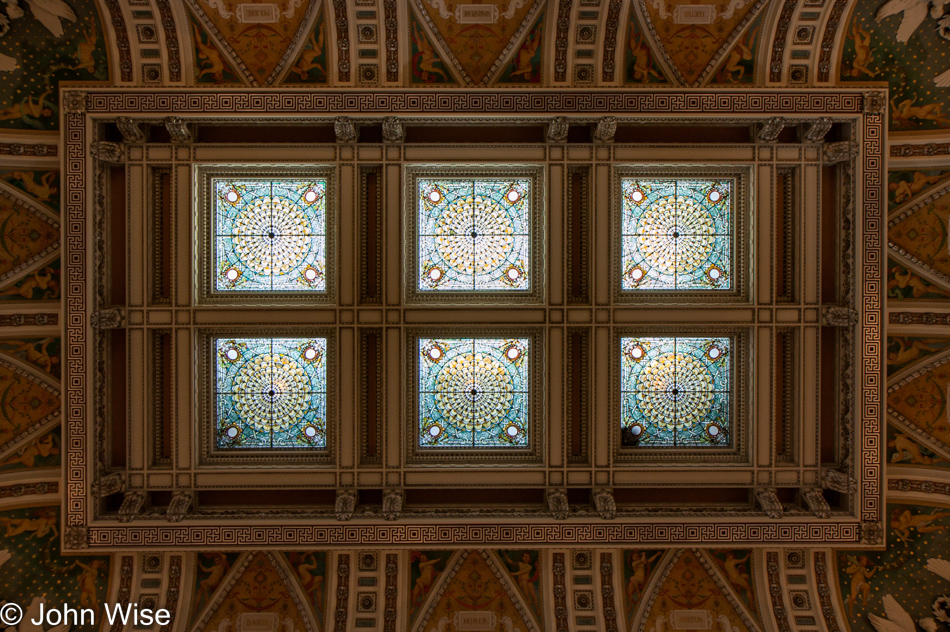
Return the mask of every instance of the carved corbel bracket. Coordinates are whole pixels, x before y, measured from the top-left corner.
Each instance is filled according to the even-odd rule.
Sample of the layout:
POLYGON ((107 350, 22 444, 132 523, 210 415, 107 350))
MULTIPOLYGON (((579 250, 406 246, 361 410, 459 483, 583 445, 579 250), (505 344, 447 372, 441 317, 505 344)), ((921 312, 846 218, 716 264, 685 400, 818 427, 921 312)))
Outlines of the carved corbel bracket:
POLYGON ((558 520, 563 520, 567 518, 569 514, 569 505, 566 490, 562 488, 550 489, 546 491, 546 498, 548 509, 554 518, 558 520))
POLYGON ((823 519, 829 518, 830 514, 830 507, 820 488, 810 488, 802 491, 801 497, 807 509, 813 513, 817 517, 823 519))
POLYGON ((194 498, 194 492, 189 491, 181 491, 177 492, 173 495, 166 512, 166 519, 172 522, 178 522, 182 520, 184 516, 190 512, 194 498))
POLYGON ((192 136, 191 131, 187 123, 180 117, 167 117, 164 121, 165 126, 171 138, 172 142, 177 143, 186 143, 192 141, 192 136))
POLYGON ((120 117, 116 120, 116 124, 126 143, 140 143, 144 141, 145 135, 138 122, 130 117, 120 117))
POLYGON ((593 490, 593 495, 594 507, 602 519, 609 520, 616 518, 617 509, 612 490, 607 488, 601 488, 593 490))
POLYGON ((93 495, 98 498, 104 498, 113 494, 126 491, 127 485, 125 474, 120 472, 114 472, 99 478, 98 482, 93 487, 93 495))
POLYGON ((140 513, 145 503, 145 498, 144 494, 138 492, 126 491, 122 503, 118 511, 118 518, 120 522, 130 522, 134 517, 140 513))
POLYGON ((404 501, 404 491, 401 489, 389 489, 383 494, 382 509, 382 514, 384 519, 389 520, 397 520, 402 512, 404 501))
POLYGON ((334 121, 334 130, 337 143, 354 143, 357 139, 357 134, 355 125, 351 119, 347 117, 339 116, 334 121))
POLYGON ((821 477, 822 487, 828 489, 844 494, 854 494, 857 490, 857 482, 845 472, 833 469, 824 469, 821 473, 821 477))
POLYGON ((852 327, 858 322, 858 315, 856 311, 848 307, 831 305, 824 305, 821 309, 821 314, 822 324, 826 326, 843 327, 852 327))
POLYGON ((779 136, 786 124, 786 120, 782 117, 773 117, 761 125, 762 126, 758 134, 758 139, 762 142, 772 143, 777 141, 779 136))
POLYGON ((552 143, 565 143, 568 137, 569 125, 568 119, 565 117, 554 117, 548 125, 547 130, 547 140, 552 143))
POLYGON ((775 488, 759 488, 755 493, 756 500, 763 511, 772 519, 781 519, 784 515, 784 509, 781 502, 778 498, 775 488))
POLYGON ((608 116, 600 119, 597 123, 594 133, 594 140, 599 143, 613 143, 617 127, 616 117, 608 116))
POLYGON ((822 117, 808 124, 803 133, 803 138, 806 142, 815 143, 819 143, 823 142, 826 135, 831 129, 833 123, 831 117, 822 117))
POLYGON ((404 130, 401 121, 396 117, 385 117, 382 123, 382 136, 385 143, 401 143, 404 139, 404 130))
POLYGON ((336 519, 340 521, 347 521, 351 519, 355 510, 357 497, 355 490, 347 489, 337 489, 334 511, 335 509, 336 519))

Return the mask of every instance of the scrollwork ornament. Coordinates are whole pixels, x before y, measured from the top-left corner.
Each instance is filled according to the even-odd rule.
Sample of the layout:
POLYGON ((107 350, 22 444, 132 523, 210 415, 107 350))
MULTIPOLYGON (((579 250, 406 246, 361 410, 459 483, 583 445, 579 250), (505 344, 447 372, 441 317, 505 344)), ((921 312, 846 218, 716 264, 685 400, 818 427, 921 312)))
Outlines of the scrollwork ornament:
POLYGON ((384 519, 392 521, 397 520, 402 512, 404 500, 404 494, 403 490, 391 489, 385 492, 383 496, 382 513, 384 519))
POLYGON ((173 143, 186 143, 192 141, 192 135, 189 127, 185 120, 180 117, 167 117, 163 121, 173 143))
POLYGON ((337 143, 351 143, 355 142, 357 138, 357 134, 355 125, 351 119, 347 117, 339 116, 334 121, 334 130, 337 143))
POLYGON ((79 525, 81 526, 70 526, 65 529, 63 540, 65 549, 79 550, 87 548, 89 543, 89 538, 88 527, 79 525))
POLYGON ((607 116, 600 119, 597 123, 594 133, 594 140, 601 143, 613 143, 617 127, 617 122, 615 117, 607 116))
POLYGON ((861 540, 862 544, 871 545, 879 545, 883 541, 884 531, 880 522, 861 522, 861 540))
POLYGON ((831 117, 821 117, 809 123, 805 130, 803 136, 804 140, 811 143, 819 143, 823 142, 826 135, 831 129, 833 123, 831 117))
POLYGON ((555 519, 559 520, 563 520, 567 518, 569 514, 569 506, 566 489, 547 489, 546 496, 548 510, 555 519))
POLYGON ((807 509, 813 513, 817 518, 826 519, 830 516, 830 507, 820 488, 810 488, 802 492, 802 498, 807 509))
POLYGON ((773 117, 764 123, 763 123, 758 135, 758 139, 763 142, 771 143, 777 141, 779 136, 786 124, 786 120, 782 117, 773 117))
POLYGON ((784 509, 780 501, 774 488, 763 488, 756 491, 755 496, 759 505, 769 518, 776 519, 781 519, 784 514, 784 509))
POLYGON ((189 490, 177 492, 173 495, 166 512, 166 519, 172 522, 179 522, 190 512, 194 498, 194 493, 189 490))
POLYGON ((91 146, 91 155, 98 161, 106 163, 120 163, 124 161, 124 149, 122 144, 105 141, 94 141, 91 146))
POLYGON ((90 317, 90 323, 93 328, 99 330, 115 329, 122 328, 125 322, 125 318, 124 311, 119 308, 113 308, 96 311, 90 317))
POLYGON ((125 116, 117 118, 116 124, 126 143, 139 143, 144 141, 145 135, 138 122, 130 117, 125 116))
POLYGON ((611 489, 604 488, 594 490, 593 494, 594 506, 600 517, 606 520, 615 519, 617 510, 616 503, 611 489))
POLYGON ((63 103, 64 107, 67 112, 76 113, 85 112, 87 105, 87 93, 80 91, 66 91, 63 97, 63 103))
POLYGON ((865 91, 863 97, 864 113, 867 114, 879 115, 885 112, 887 107, 887 102, 886 93, 881 91, 865 91))
POLYGON ((387 117, 383 119, 382 126, 382 132, 383 140, 388 143, 399 143, 403 141, 404 137, 403 127, 400 121, 397 117, 387 117))
POLYGON ((118 518, 120 522, 129 522, 142 511, 145 503, 145 497, 143 493, 127 491, 124 496, 122 503, 118 511, 118 518))
POLYGON ((556 143, 563 143, 567 141, 569 128, 568 118, 559 116, 552 119, 548 126, 547 133, 547 138, 549 142, 556 143))
POLYGON ((337 521, 347 521, 351 519, 355 510, 356 502, 356 493, 352 490, 344 490, 342 489, 337 491, 334 509, 337 521))

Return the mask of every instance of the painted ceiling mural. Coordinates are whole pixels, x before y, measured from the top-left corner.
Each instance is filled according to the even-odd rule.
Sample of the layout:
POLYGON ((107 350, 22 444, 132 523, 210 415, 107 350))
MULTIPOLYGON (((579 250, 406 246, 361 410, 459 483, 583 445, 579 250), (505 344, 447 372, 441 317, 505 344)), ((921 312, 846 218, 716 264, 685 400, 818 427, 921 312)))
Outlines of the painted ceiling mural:
MULTIPOLYGON (((753 0, 648 0, 626 3, 610 18, 614 0, 484 0, 470 3, 441 0, 399 0, 394 40, 386 35, 386 1, 172 0, 168 16, 181 39, 185 85, 283 85, 295 87, 338 85, 341 60, 382 68, 373 83, 361 84, 357 72, 348 86, 382 85, 389 46, 395 46, 398 76, 386 84, 423 88, 609 85, 632 89, 684 85, 752 86, 765 84, 776 50, 784 71, 797 62, 811 64, 807 81, 815 80, 824 16, 841 1, 798 2, 797 26, 778 38, 785 2, 753 0), (612 85, 599 70, 608 51, 616 56, 618 69, 612 85), (566 51, 564 80, 558 84, 558 50, 566 51), (587 65, 596 69, 592 77, 573 70, 587 65)), ((256 613, 275 613, 284 632, 345 630, 384 625, 389 607, 398 611, 398 631, 456 630, 455 614, 462 606, 486 612, 493 630, 548 630, 562 625, 558 613, 568 607, 589 629, 672 630, 681 610, 700 609, 712 614, 707 629, 722 632, 777 630, 764 551, 741 550, 604 550, 613 564, 617 626, 605 621, 600 558, 578 566, 572 551, 564 551, 569 571, 559 579, 551 550, 423 550, 399 552, 396 576, 388 584, 386 552, 377 552, 374 565, 329 551, 239 553, 209 549, 205 552, 179 552, 182 586, 174 631, 235 630, 256 613), (340 619, 340 599, 347 601, 348 618, 340 619)), ((57 313, 61 296, 59 156, 54 153, 26 159, 17 154, 19 143, 56 143, 60 82, 120 82, 127 47, 148 62, 144 14, 162 15, 162 2, 95 3, 89 0, 4 0, 0 12, 0 319, 57 313)), ((950 380, 950 336, 943 330, 892 322, 885 361, 889 386, 886 460, 893 487, 887 510, 887 550, 832 552, 833 605, 851 632, 871 632, 882 619, 919 621, 934 617, 933 604, 949 592, 950 501, 936 499, 950 487, 950 426, 947 403, 950 380)), ((146 575, 139 587, 123 588, 123 557, 64 557, 58 554, 63 527, 59 517, 62 435, 59 427, 62 342, 54 325, 29 330, 0 324, 0 602, 16 601, 28 607, 64 602, 94 606, 127 590, 169 599, 168 584, 155 589, 139 555, 130 563, 146 575)), ((950 3, 924 0, 846 0, 837 27, 830 81, 888 85, 891 142, 950 142, 950 3)), ((950 306, 949 203, 942 197, 922 201, 950 184, 950 157, 938 153, 917 161, 892 158, 887 187, 891 247, 887 261, 887 300, 892 309, 947 311, 950 306)))

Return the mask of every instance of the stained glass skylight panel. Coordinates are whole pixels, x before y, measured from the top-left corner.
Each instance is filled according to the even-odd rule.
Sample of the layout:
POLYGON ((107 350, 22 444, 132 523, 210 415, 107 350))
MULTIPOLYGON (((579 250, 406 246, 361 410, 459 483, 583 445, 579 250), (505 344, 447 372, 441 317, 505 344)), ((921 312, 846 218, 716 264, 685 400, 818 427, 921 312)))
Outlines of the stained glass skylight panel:
POLYGON ((529 292, 533 281, 530 274, 531 242, 530 237, 531 215, 531 179, 418 179, 417 184, 418 226, 418 290, 424 292, 455 291, 500 291, 529 292))
POLYGON ((213 179, 214 229, 214 288, 218 291, 269 292, 322 292, 326 290, 326 202, 327 182, 323 179, 264 180, 260 179, 213 179))
POLYGON ((728 290, 732 288, 732 243, 733 233, 732 222, 733 182, 728 180, 682 179, 629 179, 621 180, 622 217, 621 222, 622 254, 622 290, 728 290))
POLYGON ((730 338, 712 337, 625 337, 620 340, 621 364, 621 405, 622 441, 624 445, 651 447, 691 447, 728 446, 730 442, 731 424, 730 412, 732 347, 730 338))
POLYGON ((529 338, 423 338, 418 340, 419 448, 486 448, 527 447, 529 442, 530 409, 529 402, 529 338))
POLYGON ((218 449, 300 449, 326 447, 327 371, 327 340, 323 338, 220 338, 214 340, 215 394, 215 444, 218 449))

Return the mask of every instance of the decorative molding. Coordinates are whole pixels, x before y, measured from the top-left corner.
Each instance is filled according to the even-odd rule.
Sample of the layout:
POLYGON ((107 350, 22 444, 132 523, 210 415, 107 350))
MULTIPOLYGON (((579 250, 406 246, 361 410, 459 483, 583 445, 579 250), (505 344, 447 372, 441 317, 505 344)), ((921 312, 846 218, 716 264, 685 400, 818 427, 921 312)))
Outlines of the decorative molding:
POLYGON ((950 325, 950 313, 918 312, 889 312, 889 324, 912 325, 950 325))
POLYGON ((782 82, 782 72, 784 64, 784 53, 788 43, 788 33, 792 20, 792 16, 798 4, 798 0, 785 0, 780 14, 775 23, 776 28, 772 44, 769 69, 769 81, 775 83, 782 82))
POLYGON ((118 518, 120 522, 129 522, 136 516, 140 514, 145 504, 145 498, 144 494, 138 492, 126 491, 122 503, 118 511, 118 518))
POLYGON ((174 493, 166 511, 167 520, 171 522, 179 522, 191 509, 194 498, 194 492, 188 490, 180 491, 174 493))
POLYGON ((173 627, 175 622, 177 610, 180 603, 180 591, 182 572, 182 563, 183 557, 180 555, 172 555, 169 562, 168 575, 169 579, 166 593, 165 608, 170 613, 170 618, 167 624, 162 625, 159 632, 169 632, 173 627))
POLYGON ((840 141, 842 142, 826 143, 823 146, 823 162, 826 164, 833 164, 852 161, 858 152, 857 145, 850 141, 840 141))
POLYGON ((120 143, 116 143, 105 141, 94 141, 91 147, 90 151, 93 157, 100 162, 117 164, 124 162, 124 146, 120 143))
POLYGON ((114 308, 110 309, 105 309, 94 312, 90 317, 90 326, 94 329, 100 330, 117 329, 124 327, 126 321, 125 310, 121 308, 114 308))
MULTIPOLYGON (((133 579, 134 567, 134 557, 130 555, 124 555, 121 557, 120 578, 119 588, 117 598, 117 603, 122 605, 123 610, 128 605, 131 595, 131 588, 133 579)), ((121 632, 124 626, 121 620, 116 620, 111 627, 111 632, 121 632)))
POLYGON ((385 586, 385 603, 383 615, 384 619, 384 632, 395 632, 397 626, 398 614, 398 595, 399 555, 394 553, 390 553, 386 555, 385 577, 386 581, 385 586))
MULTIPOLYGON (((602 58, 602 80, 605 84, 614 82, 615 78, 617 35, 620 23, 620 15, 623 4, 622 0, 610 0, 606 14, 606 18, 604 26, 604 44, 602 58)), ((631 3, 630 11, 633 11, 633 3, 631 3)))
POLYGON ((182 71, 181 54, 174 17, 169 0, 154 0, 158 9, 164 34, 164 47, 167 52, 168 58, 169 81, 175 83, 182 81, 182 71))
POLYGON ((109 13, 116 46, 118 50, 119 58, 120 81, 130 84, 133 80, 133 67, 131 53, 131 47, 129 37, 121 4, 118 0, 103 0, 109 13))
POLYGON ((571 15, 573 7, 573 0, 559 0, 556 27, 554 73, 554 82, 565 82, 567 77, 566 75, 567 67, 567 52, 569 48, 569 34, 571 22, 571 15))
POLYGON ((337 55, 338 81, 342 83, 349 83, 351 80, 351 66, 348 17, 347 12, 347 4, 346 0, 333 0, 332 4, 336 17, 333 21, 336 29, 337 55))
POLYGON ((126 491, 127 487, 126 476, 124 472, 113 472, 100 477, 97 483, 93 487, 92 494, 99 498, 104 498, 110 495, 126 491))
POLYGON ((602 613, 605 625, 606 632, 618 632, 617 612, 615 605, 615 594, 613 586, 613 553, 609 552, 602 552, 600 558, 602 613))
POLYGON ((823 305, 821 308, 821 316, 822 324, 826 326, 841 327, 852 327, 858 322, 858 315, 855 310, 847 306, 823 305))
POLYGON ((931 143, 921 144, 891 144, 889 151, 890 157, 912 157, 927 156, 950 155, 950 143, 931 143))
POLYGON ((336 494, 335 507, 336 519, 339 521, 349 521, 353 516, 357 498, 355 490, 345 489, 339 489, 336 494))
POLYGON ((347 117, 339 116, 334 119, 333 125, 337 143, 346 144, 355 143, 357 139, 357 133, 355 125, 351 119, 347 117))
POLYGON ((58 146, 54 144, 16 143, 0 143, 0 155, 47 157, 56 157, 58 154, 58 146))
POLYGON ((552 554, 552 565, 554 586, 553 587, 554 600, 555 632, 570 632, 570 627, 568 621, 568 612, 566 596, 567 594, 565 583, 566 576, 565 557, 565 553, 561 552, 556 552, 552 554))
POLYGON ((45 314, 45 312, 40 314, 20 314, 0 315, 0 326, 5 327, 36 326, 55 326, 59 324, 59 315, 56 313, 45 314))
POLYGON ((831 59, 834 46, 837 36, 840 32, 839 25, 845 9, 849 3, 849 0, 835 0, 826 23, 825 28, 820 47, 817 72, 817 82, 822 83, 828 82, 830 77, 832 59, 831 59))
POLYGON ((920 493, 934 495, 940 495, 950 497, 950 483, 944 483, 927 480, 904 478, 890 478, 888 481, 888 490, 909 493, 920 493))
POLYGON ((399 82, 398 39, 398 12, 396 0, 383 0, 385 35, 386 63, 386 80, 389 82, 399 82))
POLYGON ((857 481, 847 473, 836 469, 822 469, 821 474, 821 478, 822 486, 842 494, 854 494, 857 490, 857 481))
POLYGON ((43 481, 45 482, 25 483, 20 483, 4 486, 0 486, 0 499, 16 498, 26 496, 57 494, 59 491, 59 481, 43 481))
POLYGON ((885 115, 887 111, 888 103, 885 93, 881 91, 866 91, 864 97, 864 106, 863 113, 869 115, 885 115))
POLYGON ((343 553, 338 556, 337 561, 337 593, 336 608, 334 612, 334 632, 346 632, 347 628, 347 617, 349 609, 350 560, 350 554, 343 553))
POLYGON ((766 566, 772 610, 779 632, 791 632, 791 627, 788 620, 788 615, 785 606, 780 571, 778 552, 769 550, 766 554, 766 566))
POLYGON ((814 554, 814 570, 821 610, 826 626, 827 632, 841 632, 838 623, 833 603, 831 597, 831 590, 828 583, 826 559, 826 553, 822 551, 816 551, 814 554))

